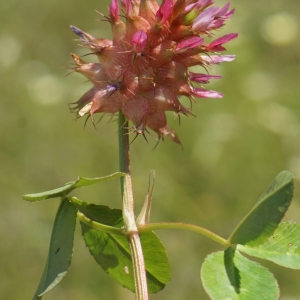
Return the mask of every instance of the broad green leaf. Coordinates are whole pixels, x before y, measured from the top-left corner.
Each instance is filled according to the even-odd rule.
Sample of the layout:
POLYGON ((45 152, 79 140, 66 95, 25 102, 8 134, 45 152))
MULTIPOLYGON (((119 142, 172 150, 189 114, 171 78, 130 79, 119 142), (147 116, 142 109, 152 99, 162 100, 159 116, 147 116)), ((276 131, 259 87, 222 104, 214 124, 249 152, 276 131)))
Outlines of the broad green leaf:
MULTIPOLYGON (((132 291, 135 291, 134 284, 132 262, 127 238, 119 236, 107 234, 91 228, 87 225, 81 223, 84 239, 86 244, 89 249, 91 254, 99 265, 112 277, 118 281, 122 286, 127 288, 132 291)), ((152 232, 148 232, 141 235, 141 239, 146 267, 149 293, 156 293, 163 289, 165 285, 169 282, 171 278, 168 260, 165 250, 158 237, 152 232)))
POLYGON ((63 199, 59 207, 55 220, 51 238, 48 256, 44 271, 38 287, 33 299, 34 300, 41 299, 43 295, 56 286, 63 278, 66 274, 71 263, 73 248, 74 233, 75 229, 77 212, 75 207, 67 199, 63 199))
POLYGON ((119 172, 115 173, 104 177, 90 178, 79 177, 76 181, 72 181, 67 183, 62 187, 58 188, 52 190, 39 193, 23 195, 23 200, 35 202, 51 198, 64 197, 67 195, 72 191, 77 188, 94 184, 95 183, 117 178, 125 175, 126 174, 119 172))
POLYGON ((273 180, 268 188, 260 198, 257 203, 248 214, 236 228, 228 240, 232 244, 239 244, 243 245, 256 246, 263 243, 275 230, 282 219, 291 202, 293 193, 293 174, 287 171, 283 171, 273 180))
POLYGON ((279 296, 279 291, 277 283, 272 274, 264 267, 246 258, 232 248, 228 248, 226 251, 213 253, 206 258, 201 269, 201 278, 205 289, 212 300, 226 300, 230 299, 241 300, 276 300, 279 296))
POLYGON ((90 219, 106 225, 118 227, 119 228, 123 226, 122 210, 118 209, 113 209, 107 206, 102 205, 98 205, 82 201, 75 197, 72 197, 71 200, 72 202, 80 212, 90 219))
POLYGON ((131 260, 130 255, 130 251, 126 237, 118 237, 114 235, 110 235, 92 228, 85 224, 81 223, 82 231, 83 236, 87 247, 88 247, 91 254, 99 265, 112 277, 118 281, 122 286, 134 291, 134 281, 132 276, 133 272, 131 260))
POLYGON ((153 232, 144 233, 140 236, 143 250, 146 267, 147 272, 148 284, 149 289, 150 293, 155 293, 160 291, 171 279, 171 275, 169 263, 167 254, 165 249, 158 236, 153 232))
MULTIPOLYGON (((108 234, 92 228, 85 224, 81 223, 83 236, 86 244, 89 249, 91 254, 97 262, 108 274, 119 282, 123 286, 134 292, 134 286, 133 271, 129 245, 126 237, 108 234)), ((166 252, 158 237, 152 232, 141 234, 141 239, 146 267, 149 293, 155 293, 163 289, 165 285, 169 282, 171 278, 169 265, 166 252)), ((123 224, 122 215, 122 211, 117 209, 111 209, 107 207, 88 203, 72 198, 73 203, 77 206, 78 210, 94 221, 111 226, 121 227, 123 224)))
POLYGON ((272 236, 263 244, 256 247, 245 246, 239 245, 237 246, 239 250, 249 255, 271 261, 279 265, 290 268, 295 269, 300 269, 300 224, 293 223, 289 222, 281 223, 272 236))

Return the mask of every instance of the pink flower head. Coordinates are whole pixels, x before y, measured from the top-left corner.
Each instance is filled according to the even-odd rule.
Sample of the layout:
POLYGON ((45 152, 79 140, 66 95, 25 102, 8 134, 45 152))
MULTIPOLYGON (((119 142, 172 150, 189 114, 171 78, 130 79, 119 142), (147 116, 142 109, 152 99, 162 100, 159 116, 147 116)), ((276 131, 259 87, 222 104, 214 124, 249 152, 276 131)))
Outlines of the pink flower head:
POLYGON ((222 76, 205 74, 208 66, 234 60, 235 55, 220 55, 218 51, 225 51, 224 44, 237 37, 236 33, 228 34, 208 42, 214 36, 213 31, 220 29, 233 14, 235 10, 229 9, 230 3, 221 8, 212 5, 213 0, 163 0, 161 6, 154 0, 112 0, 109 9, 109 15, 106 19, 110 22, 112 30, 112 40, 97 38, 74 26, 70 28, 98 60, 98 62, 88 63, 84 61, 76 55, 72 54, 75 66, 71 69, 85 76, 94 85, 74 105, 73 109, 79 117, 86 115, 90 116, 92 121, 96 113, 114 114, 121 110, 127 119, 131 122, 136 133, 144 135, 150 129, 156 133, 159 139, 169 138, 176 143, 181 144, 179 137, 176 133, 167 123, 166 112, 171 111, 178 115, 193 115, 190 108, 186 107, 180 102, 181 96, 188 96, 193 102, 197 98, 222 98, 221 93, 203 88, 203 85, 208 84, 211 79, 218 79, 222 76), (203 73, 194 73, 188 69, 193 66, 203 67, 203 73))

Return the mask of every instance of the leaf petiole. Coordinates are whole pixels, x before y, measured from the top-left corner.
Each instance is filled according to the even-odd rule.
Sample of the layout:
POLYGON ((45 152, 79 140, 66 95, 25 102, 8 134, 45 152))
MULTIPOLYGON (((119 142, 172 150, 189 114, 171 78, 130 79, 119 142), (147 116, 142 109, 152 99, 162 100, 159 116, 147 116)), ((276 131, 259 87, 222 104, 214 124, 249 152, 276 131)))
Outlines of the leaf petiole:
POLYGON ((214 233, 202 227, 192 224, 183 223, 171 222, 161 222, 159 223, 152 223, 139 226, 139 233, 156 230, 163 229, 178 229, 190 231, 198 233, 203 235, 220 244, 225 247, 227 247, 231 245, 228 241, 214 233))
POLYGON ((106 233, 121 236, 125 236, 125 233, 122 228, 113 227, 113 226, 106 225, 93 221, 80 212, 77 212, 77 217, 82 223, 86 224, 95 229, 98 230, 102 231, 106 233))

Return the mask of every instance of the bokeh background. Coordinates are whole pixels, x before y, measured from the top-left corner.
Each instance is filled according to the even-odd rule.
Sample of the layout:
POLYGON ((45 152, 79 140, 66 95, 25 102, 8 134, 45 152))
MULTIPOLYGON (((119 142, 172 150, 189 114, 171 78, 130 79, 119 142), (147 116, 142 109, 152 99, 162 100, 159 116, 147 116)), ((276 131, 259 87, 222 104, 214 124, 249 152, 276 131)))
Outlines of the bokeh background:
MULTIPOLYGON (((196 118, 181 117, 181 126, 171 113, 168 119, 181 138, 184 149, 168 140, 161 144, 153 151, 155 141, 150 138, 149 145, 140 137, 132 145, 132 171, 137 212, 145 195, 150 170, 156 170, 156 177, 152 221, 178 221, 194 223, 206 227, 227 238, 232 230, 254 204, 272 179, 282 170, 294 171, 296 188, 294 200, 285 220, 300 221, 300 55, 300 7, 297 0, 260 1, 232 0, 232 5, 237 11, 219 35, 237 31, 240 37, 227 45, 227 54, 237 54, 236 61, 216 67, 214 73, 223 75, 224 79, 212 82, 209 88, 225 93, 224 99, 199 100, 193 108, 196 118)), ((98 37, 110 37, 109 23, 97 21, 102 18, 95 11, 107 12, 108 0, 67 0, 63 1, 11 0, 0 3, 0 104, 0 188, 1 192, 0 211, 0 296, 5 300, 30 299, 35 291, 45 264, 52 225, 60 199, 55 199, 37 203, 27 203, 20 198, 22 194, 43 191, 58 187, 78 176, 93 177, 108 175, 118 170, 117 124, 105 117, 97 126, 97 131, 89 122, 84 130, 84 120, 74 120, 74 115, 70 114, 67 103, 76 101, 90 86, 81 75, 75 74, 65 77, 71 64, 69 53, 83 54, 87 52, 78 46, 74 35, 69 29, 70 23, 98 37)), ((212 251, 222 250, 222 247, 203 237, 193 233, 170 231, 157 232, 165 244, 170 260, 173 279, 162 292, 152 295, 150 299, 208 299, 199 280, 199 271, 204 258, 212 251)), ((134 299, 134 295, 121 287, 94 262, 83 242, 78 224, 75 235, 75 249, 71 269, 60 285, 43 298, 59 300, 72 299, 134 299)), ((117 180, 76 191, 75 195, 83 200, 121 208, 119 184, 117 180)), ((269 263, 261 262, 275 274, 281 288, 281 299, 287 300, 300 299, 300 271, 286 270, 269 263)), ((220 7, 225 1, 216 1, 220 7)))

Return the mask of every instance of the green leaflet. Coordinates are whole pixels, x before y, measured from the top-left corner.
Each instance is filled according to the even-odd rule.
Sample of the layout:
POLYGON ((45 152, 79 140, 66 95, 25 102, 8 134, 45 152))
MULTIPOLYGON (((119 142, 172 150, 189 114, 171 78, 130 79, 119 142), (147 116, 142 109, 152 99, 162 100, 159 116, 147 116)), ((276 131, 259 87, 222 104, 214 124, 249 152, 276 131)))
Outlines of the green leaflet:
POLYGON ((71 263, 73 248, 74 233, 76 222, 76 208, 67 199, 63 199, 58 209, 53 228, 49 249, 47 261, 38 287, 33 298, 33 300, 41 299, 43 295, 56 286, 63 278, 66 274, 71 263))
POLYGON ((283 171, 273 180, 268 188, 260 198, 258 202, 236 228, 228 240, 232 244, 239 244, 243 245, 256 246, 263 243, 272 234, 279 224, 288 208, 291 202, 293 193, 293 174, 287 171, 283 171))
POLYGON ((266 242, 261 245, 255 247, 239 245, 236 247, 241 251, 252 256, 268 260, 285 267, 295 269, 300 269, 300 224, 289 222, 282 222, 278 227, 274 233, 266 242))
POLYGON ((43 200, 51 198, 64 197, 74 190, 74 189, 82 187, 87 186, 100 182, 113 179, 118 178, 125 175, 125 174, 121 172, 117 172, 110 175, 102 177, 92 178, 88 178, 80 177, 75 181, 74 181, 67 183, 62 187, 57 188, 52 190, 39 193, 29 194, 23 196, 23 200, 34 202, 43 200))
POLYGON ((231 247, 224 251, 213 253, 207 256, 201 268, 201 278, 205 289, 212 300, 226 300, 230 299, 241 300, 276 300, 279 296, 279 290, 276 280, 270 272, 264 267, 255 262, 249 260, 236 251, 231 247))

